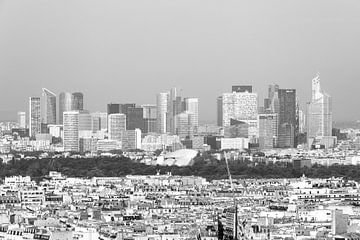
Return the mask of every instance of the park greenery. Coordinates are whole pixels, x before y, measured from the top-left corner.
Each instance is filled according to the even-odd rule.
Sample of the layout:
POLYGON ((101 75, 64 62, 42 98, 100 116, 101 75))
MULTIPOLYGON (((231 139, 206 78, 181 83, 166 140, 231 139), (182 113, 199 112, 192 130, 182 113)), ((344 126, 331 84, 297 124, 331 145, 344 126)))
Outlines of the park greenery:
MULTIPOLYGON (((58 171, 69 177, 82 177, 86 178, 107 176, 111 177, 131 175, 153 175, 159 172, 163 174, 171 172, 172 175, 189 176, 201 176, 207 178, 208 180, 228 178, 225 161, 223 160, 217 160, 206 154, 195 158, 192 165, 183 167, 172 166, 147 165, 122 156, 114 157, 80 158, 41 158, 11 160, 6 163, 0 162, 0 177, 20 175, 25 176, 30 176, 39 181, 51 171, 58 171)), ((256 163, 248 161, 229 161, 229 167, 233 178, 297 178, 305 174, 307 177, 316 178, 343 177, 349 179, 360 181, 360 166, 346 165, 334 165, 327 167, 319 165, 314 165, 310 168, 297 169, 290 163, 279 162, 275 163, 256 163)))

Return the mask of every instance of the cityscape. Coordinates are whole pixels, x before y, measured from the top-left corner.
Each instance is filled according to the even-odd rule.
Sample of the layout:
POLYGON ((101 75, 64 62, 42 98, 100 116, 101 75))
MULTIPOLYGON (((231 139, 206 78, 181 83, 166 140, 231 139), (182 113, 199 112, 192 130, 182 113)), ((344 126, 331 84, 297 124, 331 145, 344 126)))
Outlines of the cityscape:
POLYGON ((331 0, 291 1, 143 0, 129 1, 101 0, 42 1, 0 0, 0 179, 0 240, 360 240, 360 146, 359 84, 360 2, 331 0))

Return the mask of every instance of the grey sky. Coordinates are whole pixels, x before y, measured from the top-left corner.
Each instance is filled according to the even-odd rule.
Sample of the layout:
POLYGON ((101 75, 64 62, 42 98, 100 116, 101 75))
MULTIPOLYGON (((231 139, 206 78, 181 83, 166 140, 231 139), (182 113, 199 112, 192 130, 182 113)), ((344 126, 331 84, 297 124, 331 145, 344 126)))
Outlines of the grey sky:
POLYGON ((222 93, 230 90, 232 84, 251 84, 263 99, 268 83, 278 83, 283 88, 297 88, 302 109, 310 98, 310 83, 316 73, 320 71, 323 88, 334 97, 334 120, 360 119, 358 104, 360 100, 360 0, 245 0, 113 0, 63 0, 59 1, 39 0, 26 1, 22 0, 0 1, 0 119, 11 117, 19 110, 27 110, 27 96, 40 95, 41 87, 45 87, 57 93, 61 91, 82 91, 85 95, 85 107, 91 110, 105 110, 107 102, 155 103, 155 94, 175 86, 182 86, 184 96, 200 97, 200 120, 216 121, 216 97, 222 93))

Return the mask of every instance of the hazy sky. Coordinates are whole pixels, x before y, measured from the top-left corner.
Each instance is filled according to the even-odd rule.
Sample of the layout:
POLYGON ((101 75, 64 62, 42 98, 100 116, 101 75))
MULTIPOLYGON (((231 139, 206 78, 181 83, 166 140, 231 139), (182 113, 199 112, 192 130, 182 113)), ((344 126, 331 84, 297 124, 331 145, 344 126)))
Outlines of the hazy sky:
POLYGON ((57 93, 64 91, 82 91, 85 95, 85 108, 105 111, 107 102, 118 102, 155 103, 155 95, 174 86, 181 86, 184 96, 200 98, 200 120, 216 122, 216 99, 221 93, 229 91, 232 84, 251 84, 263 99, 269 83, 277 83, 283 88, 297 88, 302 110, 311 93, 311 79, 320 71, 322 87, 333 96, 333 111, 335 120, 360 119, 360 14, 360 0, 149 0, 61 0, 57 1, 41 0, 0 0, 0 119, 15 118, 16 111, 28 109, 28 96, 40 95, 43 86, 57 93))

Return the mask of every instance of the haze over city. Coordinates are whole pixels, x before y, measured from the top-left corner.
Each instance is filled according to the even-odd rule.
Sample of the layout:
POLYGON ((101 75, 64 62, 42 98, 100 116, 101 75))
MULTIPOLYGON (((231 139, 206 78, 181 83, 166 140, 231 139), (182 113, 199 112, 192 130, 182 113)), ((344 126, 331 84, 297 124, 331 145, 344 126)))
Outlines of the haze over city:
POLYGON ((28 97, 39 95, 43 86, 57 93, 64 91, 80 91, 84 93, 86 108, 93 111, 106 109, 106 103, 113 102, 155 103, 155 95, 174 86, 182 87, 184 96, 199 97, 200 121, 216 122, 216 98, 235 84, 253 85, 255 92, 259 93, 259 103, 265 96, 268 84, 277 83, 283 88, 293 88, 297 90, 301 108, 305 111, 305 104, 311 98, 311 80, 319 71, 323 87, 333 98, 333 110, 334 120, 355 120, 360 118, 360 113, 357 109, 360 71, 358 66, 360 51, 358 45, 360 38, 359 18, 360 5, 359 1, 245 1, 202 1, 194 0, 154 1, 53 1, 0 1, 0 81, 2 88, 0 99, 0 118, 15 119, 17 111, 27 110, 28 97))

